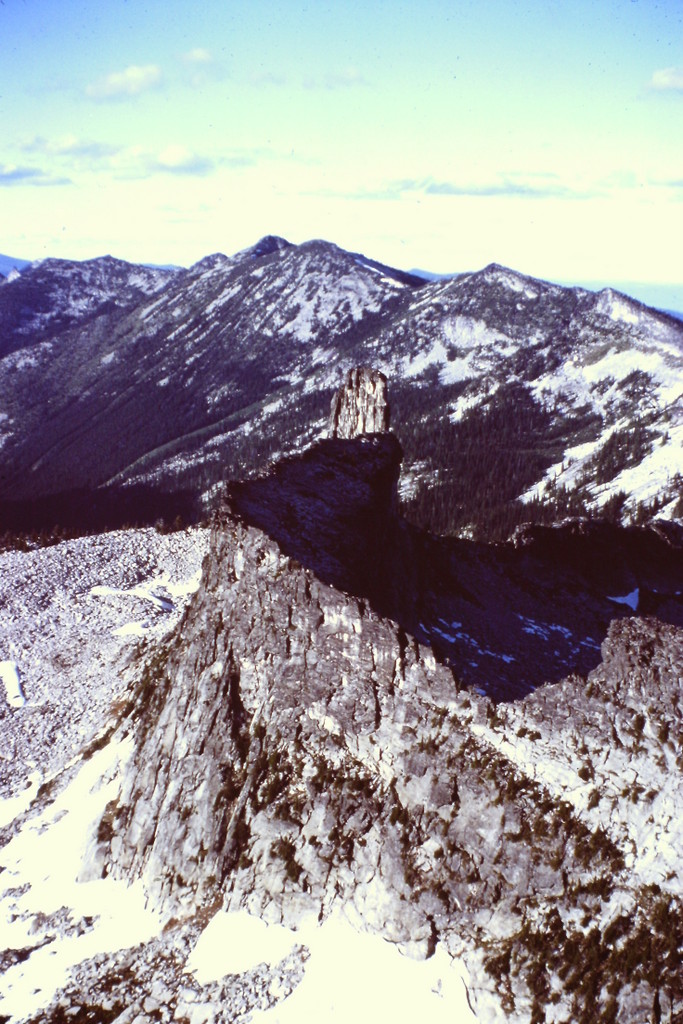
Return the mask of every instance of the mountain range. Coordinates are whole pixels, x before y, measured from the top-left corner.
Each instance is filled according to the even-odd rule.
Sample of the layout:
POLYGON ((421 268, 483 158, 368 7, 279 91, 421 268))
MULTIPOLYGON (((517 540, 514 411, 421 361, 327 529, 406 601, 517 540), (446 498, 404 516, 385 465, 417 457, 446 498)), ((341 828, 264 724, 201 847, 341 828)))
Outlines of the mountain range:
POLYGON ((410 521, 443 533, 503 540, 522 522, 552 523, 577 514, 638 523, 681 517, 683 328, 678 320, 607 288, 597 293, 536 280, 497 265, 444 280, 427 281, 318 240, 295 246, 280 238, 268 237, 230 258, 216 253, 186 270, 142 267, 105 257, 81 263, 47 259, 0 285, 0 510, 8 527, 66 525, 75 517, 101 524, 205 516, 223 480, 261 470, 273 459, 299 450, 324 431, 331 394, 351 366, 371 364, 391 380, 392 425, 405 450, 399 498, 410 521))

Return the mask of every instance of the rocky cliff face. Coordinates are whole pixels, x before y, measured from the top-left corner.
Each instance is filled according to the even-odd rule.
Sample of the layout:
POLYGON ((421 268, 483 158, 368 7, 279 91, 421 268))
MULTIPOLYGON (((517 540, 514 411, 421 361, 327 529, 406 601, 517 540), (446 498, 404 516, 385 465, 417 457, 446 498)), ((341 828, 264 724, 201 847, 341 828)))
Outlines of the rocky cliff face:
POLYGON ((351 438, 357 435, 386 432, 389 428, 390 413, 387 394, 387 379, 381 372, 365 368, 355 368, 348 372, 344 384, 332 399, 329 429, 330 437, 351 438))
MULTIPOLYGON (((295 927, 308 914, 324 921, 335 908, 419 958, 429 956, 438 945, 464 960, 470 972, 470 1002, 481 1021, 680 1021, 683 1005, 678 952, 683 933, 680 893, 681 837, 674 810, 681 796, 680 627, 630 616, 628 608, 612 603, 614 620, 587 679, 574 675, 515 704, 497 705, 464 684, 447 659, 416 639, 406 626, 424 615, 423 635, 454 628, 440 616, 439 573, 443 557, 397 519, 394 498, 400 451, 391 435, 326 441, 260 479, 233 487, 214 529, 200 589, 171 641, 147 658, 125 719, 135 738, 135 751, 120 794, 110 805, 88 871, 142 879, 150 896, 177 919, 192 922, 221 904, 295 927)), ((508 563, 507 585, 523 592, 522 562, 508 563)), ((478 604, 460 581, 463 603, 478 604)))

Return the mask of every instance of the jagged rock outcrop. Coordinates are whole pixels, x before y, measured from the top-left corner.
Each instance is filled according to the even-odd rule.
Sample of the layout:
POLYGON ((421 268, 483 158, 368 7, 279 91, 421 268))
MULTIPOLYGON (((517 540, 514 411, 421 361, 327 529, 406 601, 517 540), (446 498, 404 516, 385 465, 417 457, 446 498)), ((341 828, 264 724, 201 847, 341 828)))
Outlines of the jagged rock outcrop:
MULTIPOLYGON (((676 675, 637 667, 664 664, 680 631, 664 634, 647 625, 613 634, 601 675, 565 680, 545 707, 540 694, 503 709, 463 686, 451 669, 376 606, 392 602, 397 579, 366 592, 388 561, 387 549, 368 564, 378 530, 395 520, 391 497, 398 453, 391 437, 330 440, 266 478, 231 488, 228 507, 215 526, 201 587, 171 643, 148 658, 128 712, 137 746, 120 798, 111 808, 91 870, 143 879, 151 896, 180 919, 221 903, 294 926, 309 912, 323 919, 335 908, 416 956, 428 956, 438 942, 467 963, 473 981, 469 997, 483 1020, 540 1021, 550 1005, 556 1022, 677 1020, 683 997, 675 959, 683 918, 675 884, 632 872, 634 835, 618 826, 630 802, 614 803, 606 829, 593 799, 575 796, 590 760, 591 788, 600 786, 600 758, 611 750, 607 722, 633 691, 644 704, 643 721, 633 722, 633 756, 659 757, 661 703, 651 689, 664 681, 673 701, 676 675), (556 707, 574 706, 572 717, 592 750, 555 774, 532 755, 553 743, 556 707), (612 672, 620 677, 610 691, 614 707, 602 721, 590 711, 595 692, 612 672), (600 720, 595 741, 586 723, 600 720)), ((660 836, 675 845, 678 837, 662 814, 660 836)), ((680 741, 680 715, 665 738, 665 743, 680 741)), ((620 725, 619 750, 628 747, 629 730, 620 725)), ((681 773, 666 754, 662 770, 681 773)))
POLYGON ((332 399, 329 426, 329 436, 349 439, 363 434, 382 433, 389 430, 390 412, 387 393, 387 377, 379 371, 364 367, 360 367, 348 371, 345 382, 332 399))

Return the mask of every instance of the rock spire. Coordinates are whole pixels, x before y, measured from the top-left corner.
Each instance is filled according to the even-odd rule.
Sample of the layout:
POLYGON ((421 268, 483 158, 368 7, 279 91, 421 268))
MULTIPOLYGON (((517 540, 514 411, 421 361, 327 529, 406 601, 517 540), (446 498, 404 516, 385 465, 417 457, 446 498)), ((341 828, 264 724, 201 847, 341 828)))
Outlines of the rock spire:
POLYGON ((357 367, 348 372, 344 383, 332 400, 329 427, 329 436, 347 439, 363 434, 388 432, 390 413, 387 395, 387 379, 382 372, 365 367, 357 367))

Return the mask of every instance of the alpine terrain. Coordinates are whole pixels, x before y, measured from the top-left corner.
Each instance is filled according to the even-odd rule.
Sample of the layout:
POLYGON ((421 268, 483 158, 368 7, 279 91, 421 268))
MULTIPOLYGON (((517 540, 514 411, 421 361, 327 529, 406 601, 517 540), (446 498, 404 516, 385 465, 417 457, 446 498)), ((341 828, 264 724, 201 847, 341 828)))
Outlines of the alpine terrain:
POLYGON ((15 529, 150 524, 164 514, 194 522, 206 515, 223 480, 263 468, 270 460, 294 452, 321 434, 333 392, 351 367, 371 364, 392 381, 393 422, 405 454, 399 497, 411 522, 445 533, 503 540, 522 522, 553 523, 569 515, 599 515, 614 522, 641 523, 681 516, 683 335, 682 322, 608 289, 595 293, 534 280, 496 265, 451 279, 428 282, 318 240, 296 246, 271 236, 233 257, 213 255, 187 270, 161 270, 129 265, 107 257, 80 263, 47 259, 0 283, 0 506, 6 524, 15 529))
POLYGON ((0 558, 0 1022, 23 1024, 413 1021, 533 1024, 683 1024, 683 539, 681 477, 683 324, 613 291, 565 289, 497 267, 432 283, 318 241, 298 246, 270 237, 234 257, 212 256, 187 270, 134 267, 112 259, 33 264, 0 284, 0 481, 3 540, 0 558))

